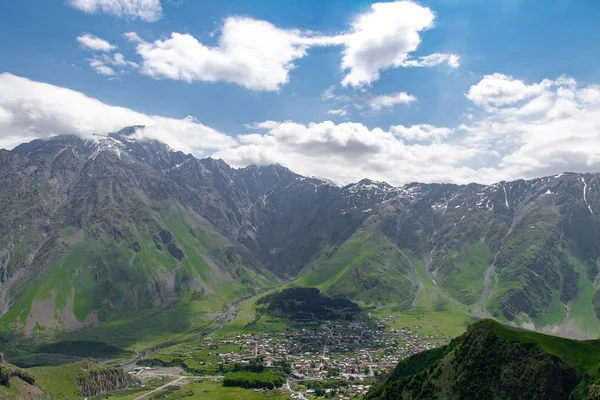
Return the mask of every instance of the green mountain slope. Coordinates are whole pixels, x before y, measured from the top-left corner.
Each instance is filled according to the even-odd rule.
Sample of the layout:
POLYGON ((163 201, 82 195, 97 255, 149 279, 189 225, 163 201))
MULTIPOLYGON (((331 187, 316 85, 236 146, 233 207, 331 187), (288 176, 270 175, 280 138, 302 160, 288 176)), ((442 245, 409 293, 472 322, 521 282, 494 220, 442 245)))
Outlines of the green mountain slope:
MULTIPOLYGON (((203 304, 206 313, 221 312, 225 304, 256 294, 278 281, 257 259, 241 246, 225 237, 185 202, 177 185, 146 163, 141 163, 124 152, 114 139, 104 137, 90 144, 69 137, 46 142, 33 143, 3 156, 4 180, 16 193, 3 193, 0 198, 3 210, 0 232, 4 239, 4 283, 0 291, 6 308, 0 324, 4 331, 15 331, 43 339, 112 322, 116 325, 128 325, 129 321, 164 310, 168 321, 168 308, 179 302, 178 309, 195 302, 203 304)), ((176 325, 183 328, 196 317, 183 313, 176 325)), ((161 316, 153 325, 160 326, 164 322, 161 316)))
POLYGON ((369 392, 366 399, 464 399, 468 398, 505 399, 590 399, 597 398, 600 380, 600 341, 577 341, 509 328, 491 320, 483 320, 472 325, 465 334, 455 339, 447 346, 418 354, 400 362, 393 372, 383 381, 369 392))
POLYGON ((85 360, 80 362, 54 367, 41 367, 22 369, 7 363, 0 364, 0 398, 8 400, 39 399, 78 399, 132 386, 141 383, 138 379, 126 373, 120 369, 104 367, 92 360, 85 360))
POLYGON ((600 336, 598 280, 600 253, 598 231, 594 209, 600 205, 594 184, 595 176, 564 174, 558 176, 527 181, 503 182, 491 186, 475 185, 464 186, 411 184, 401 188, 391 189, 364 182, 343 188, 354 196, 365 191, 367 198, 382 189, 388 195, 374 210, 358 203, 341 212, 367 212, 368 217, 355 234, 345 241, 325 251, 300 273, 297 284, 320 287, 331 295, 349 298, 384 307, 378 312, 397 314, 403 317, 405 322, 421 325, 444 325, 454 317, 458 322, 454 327, 462 327, 468 316, 491 317, 516 326, 577 338, 595 338, 600 336))
POLYGON ((118 346, 128 346, 135 339, 128 332, 138 325, 144 333, 138 339, 158 341, 159 325, 174 335, 213 327, 228 317, 232 304, 285 282, 296 286, 317 287, 330 296, 355 300, 377 315, 393 314, 401 317, 399 324, 420 325, 449 334, 459 334, 473 318, 491 317, 512 325, 577 338, 600 337, 600 229, 597 218, 600 207, 600 191, 598 175, 569 173, 526 181, 502 182, 493 185, 407 184, 399 188, 366 179, 340 188, 322 180, 300 176, 277 164, 233 169, 221 160, 193 158, 158 142, 137 140, 134 126, 109 135, 99 135, 89 140, 64 136, 23 144, 10 151, 0 150, 0 331, 15 331, 40 338, 73 333, 88 341, 102 335, 112 337, 111 328, 122 334, 118 346))
POLYGON ((243 258, 237 249, 224 238, 206 225, 199 217, 182 208, 173 208, 147 214, 148 220, 141 226, 145 229, 154 224, 155 232, 143 232, 139 224, 124 225, 136 234, 128 239, 123 233, 117 240, 104 233, 97 235, 86 230, 76 231, 70 227, 63 230, 59 240, 64 241, 65 255, 57 257, 53 265, 38 277, 33 284, 27 285, 19 299, 3 319, 3 323, 30 333, 43 334, 46 330, 73 331, 85 326, 93 326, 148 310, 164 308, 174 300, 181 299, 194 293, 214 296, 221 304, 254 294, 271 284, 265 277, 268 273, 248 269, 243 264, 243 258))
POLYGON ((373 232, 362 230, 349 239, 324 263, 301 277, 296 283, 310 287, 317 287, 333 297, 348 298, 367 303, 379 305, 393 303, 406 308, 410 307, 414 298, 414 283, 416 279, 415 273, 409 262, 401 253, 384 235, 373 232))

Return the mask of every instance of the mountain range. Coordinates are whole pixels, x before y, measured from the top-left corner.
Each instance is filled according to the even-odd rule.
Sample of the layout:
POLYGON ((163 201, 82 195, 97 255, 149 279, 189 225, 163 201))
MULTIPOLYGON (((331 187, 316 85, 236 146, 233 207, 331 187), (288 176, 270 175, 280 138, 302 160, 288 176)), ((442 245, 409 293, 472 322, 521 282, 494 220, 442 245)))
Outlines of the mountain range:
POLYGON ((140 315, 157 315, 181 301, 212 301, 219 307, 282 285, 316 287, 331 297, 351 299, 367 307, 426 319, 433 323, 466 326, 475 318, 490 317, 515 326, 576 338, 600 337, 600 300, 598 276, 600 271, 600 231, 596 214, 600 212, 600 174, 568 174, 487 185, 465 185, 412 183, 399 187, 366 179, 342 187, 326 180, 299 175, 280 165, 253 166, 237 169, 212 158, 199 159, 170 148, 161 142, 139 139, 133 126, 117 132, 88 139, 59 135, 48 140, 35 140, 0 153, 0 329, 44 337, 86 329, 140 315))

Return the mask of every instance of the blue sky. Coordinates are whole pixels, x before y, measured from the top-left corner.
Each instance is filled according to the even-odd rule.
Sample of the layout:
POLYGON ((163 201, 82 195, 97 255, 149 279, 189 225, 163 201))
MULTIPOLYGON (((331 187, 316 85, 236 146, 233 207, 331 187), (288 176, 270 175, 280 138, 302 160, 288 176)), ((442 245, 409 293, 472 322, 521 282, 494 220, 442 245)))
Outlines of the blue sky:
POLYGON ((398 184, 412 180, 467 182, 522 178, 568 170, 600 171, 598 148, 575 146, 565 154, 563 126, 573 127, 573 140, 594 142, 599 137, 594 125, 596 104, 583 98, 600 83, 600 28, 597 23, 600 3, 592 0, 436 0, 413 3, 391 18, 388 11, 378 12, 376 2, 349 0, 317 1, 67 0, 45 0, 33 3, 16 0, 0 1, 0 72, 6 72, 4 86, 21 93, 26 85, 34 98, 0 98, 0 115, 11 115, 0 127, 0 144, 9 147, 18 141, 64 133, 87 134, 107 128, 93 116, 74 126, 55 120, 32 124, 31 115, 15 117, 24 104, 49 107, 36 88, 41 82, 69 90, 112 106, 119 106, 141 114, 174 120, 147 135, 201 156, 214 154, 237 166, 253 163, 280 162, 299 172, 331 178, 343 183, 367 176, 398 184), (232 51, 222 60, 204 66, 200 46, 220 56, 222 38, 230 31, 232 44, 250 37, 256 24, 266 24, 278 34, 252 37, 252 41, 265 41, 267 50, 250 48, 250 63, 235 59, 244 51, 232 51), (343 80, 364 65, 377 65, 387 52, 414 63, 431 54, 442 57, 431 66, 387 65, 349 83, 343 80), (272 61, 281 52, 269 53, 269 41, 281 44, 279 34, 303 55, 272 61), (109 51, 92 50, 76 38, 95 36, 114 47, 109 51), (515 111, 535 99, 547 102, 532 114, 515 111), (185 58, 175 60, 157 50, 166 47, 184 49, 185 58), (571 115, 558 111, 565 106, 563 93, 572 91, 571 115), (174 123, 188 116, 203 129, 197 130, 174 123), (100 61, 114 73, 110 76, 98 73, 91 60, 100 61), (528 149, 537 145, 550 146, 543 160, 528 149), (345 51, 358 54, 342 69, 345 51), (115 66, 113 57, 118 53, 128 64, 115 66), (555 147, 543 137, 556 131, 555 147), (356 25, 371 14, 373 24, 356 25), (285 80, 274 78, 280 72, 288 73, 285 80), (365 35, 351 42, 355 31, 365 35), (403 101, 389 100, 402 92, 403 101), (248 126, 263 121, 277 121, 270 124, 248 126), (124 33, 135 33, 138 37, 126 39, 124 33), (191 80, 182 78, 188 72, 195 76, 191 80), (423 159, 429 166, 413 165, 423 159), (123 11, 133 3, 132 12, 123 11), (173 33, 181 35, 170 42, 173 33))

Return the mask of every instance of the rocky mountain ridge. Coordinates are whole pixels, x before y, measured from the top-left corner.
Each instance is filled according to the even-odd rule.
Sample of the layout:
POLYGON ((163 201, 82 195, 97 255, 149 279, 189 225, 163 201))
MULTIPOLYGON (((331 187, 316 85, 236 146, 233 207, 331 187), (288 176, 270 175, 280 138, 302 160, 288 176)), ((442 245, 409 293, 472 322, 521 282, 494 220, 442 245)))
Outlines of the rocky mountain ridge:
POLYGON ((304 177, 278 165, 232 168, 221 160, 196 158, 173 150, 163 143, 137 139, 134 126, 109 135, 100 135, 88 140, 65 136, 23 144, 10 151, 0 150, 0 307, 3 323, 31 333, 38 327, 74 330, 119 317, 127 310, 151 310, 165 306, 189 293, 221 294, 226 286, 231 299, 277 284, 278 279, 321 288, 326 293, 380 306, 391 305, 400 310, 427 308, 441 313, 451 308, 475 316, 491 316, 517 325, 577 337, 600 336, 600 298, 597 294, 600 259, 600 234, 595 213, 600 212, 599 174, 564 174, 525 181, 502 182, 491 185, 409 184, 399 187, 365 179, 341 188, 321 179, 304 177))

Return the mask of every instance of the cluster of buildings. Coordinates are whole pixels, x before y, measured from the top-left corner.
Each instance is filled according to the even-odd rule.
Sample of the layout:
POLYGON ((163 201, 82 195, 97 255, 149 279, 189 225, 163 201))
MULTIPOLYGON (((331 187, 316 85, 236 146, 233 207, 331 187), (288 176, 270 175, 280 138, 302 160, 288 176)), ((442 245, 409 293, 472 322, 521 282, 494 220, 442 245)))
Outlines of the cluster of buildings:
MULTIPOLYGON (((343 379, 353 381, 373 377, 390 370, 402 359, 416 353, 439 346, 447 341, 446 337, 431 335, 421 335, 407 327, 400 329, 385 329, 384 325, 367 324, 362 322, 344 322, 330 321, 276 333, 240 334, 229 340, 214 341, 207 337, 207 344, 219 358, 218 364, 226 367, 235 363, 249 364, 253 359, 260 358, 266 368, 274 368, 286 363, 291 367, 290 382, 302 382, 312 380, 322 380, 343 379), (225 346, 233 351, 225 352, 218 351, 225 346)), ((356 385, 356 391, 364 390, 363 385, 356 385)))
MULTIPOLYGON (((179 347, 180 354, 171 354, 172 358, 185 358, 187 365, 197 367, 206 366, 207 375, 214 379, 222 378, 222 373, 239 364, 264 368, 284 368, 288 374, 287 382, 279 389, 298 399, 308 399, 323 396, 338 400, 359 398, 368 392, 371 384, 377 380, 378 376, 393 369, 400 360, 422 351, 435 348, 448 342, 449 338, 439 335, 424 335, 418 333, 422 327, 417 326, 397 329, 398 321, 392 316, 385 316, 377 324, 371 319, 364 321, 307 321, 285 331, 269 333, 239 334, 226 340, 206 337, 195 343, 188 343, 179 347), (196 354, 202 354, 198 359, 196 354)), ((170 368, 156 368, 140 367, 132 372, 141 375, 151 372, 166 375, 171 374, 170 368)))

